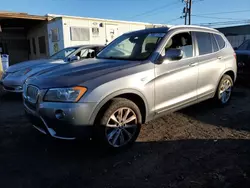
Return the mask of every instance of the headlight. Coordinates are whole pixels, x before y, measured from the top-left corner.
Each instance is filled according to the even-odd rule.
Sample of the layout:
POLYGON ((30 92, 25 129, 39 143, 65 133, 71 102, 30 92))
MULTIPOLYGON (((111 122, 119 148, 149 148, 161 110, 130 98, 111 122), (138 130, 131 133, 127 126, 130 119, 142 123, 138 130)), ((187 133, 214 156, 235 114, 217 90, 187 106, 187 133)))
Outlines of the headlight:
POLYGON ((83 87, 74 87, 70 88, 57 88, 49 89, 45 95, 44 100, 44 101, 59 102, 78 102, 79 100, 87 90, 87 88, 83 87))
POLYGON ((23 69, 25 70, 18 71, 13 73, 12 76, 21 76, 26 75, 29 71, 30 73, 31 69, 23 69))

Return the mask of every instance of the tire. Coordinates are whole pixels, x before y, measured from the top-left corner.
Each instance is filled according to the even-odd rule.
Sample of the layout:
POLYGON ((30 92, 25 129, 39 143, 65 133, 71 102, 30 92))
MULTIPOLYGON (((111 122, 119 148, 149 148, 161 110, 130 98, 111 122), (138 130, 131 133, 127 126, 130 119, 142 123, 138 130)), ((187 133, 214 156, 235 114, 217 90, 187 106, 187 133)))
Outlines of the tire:
POLYGON ((217 89, 216 93, 214 97, 216 104, 221 105, 219 106, 224 106, 228 104, 230 102, 232 93, 233 86, 233 82, 232 78, 228 75, 223 75, 223 76, 220 81, 218 86, 217 89), (228 89, 225 88, 229 87, 228 88, 228 89))
POLYGON ((141 128, 142 118, 140 110, 137 105, 133 102, 127 99, 123 98, 114 98, 106 107, 97 120, 98 123, 95 126, 94 138, 99 144, 103 144, 107 147, 111 149, 118 150, 130 146, 134 143, 138 136, 141 128), (126 120, 129 121, 126 125, 126 120), (122 114, 122 118, 120 118, 121 116, 122 114), (127 114, 127 118, 125 118, 126 116, 127 114))

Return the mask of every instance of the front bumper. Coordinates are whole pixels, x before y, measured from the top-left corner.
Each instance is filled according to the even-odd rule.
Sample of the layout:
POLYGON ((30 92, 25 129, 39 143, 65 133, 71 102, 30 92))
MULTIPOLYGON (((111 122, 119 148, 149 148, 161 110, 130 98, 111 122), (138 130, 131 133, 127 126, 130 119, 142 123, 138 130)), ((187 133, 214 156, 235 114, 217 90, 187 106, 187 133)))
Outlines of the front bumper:
POLYGON ((55 138, 68 140, 72 140, 78 138, 82 138, 84 139, 92 137, 92 132, 93 126, 89 122, 92 112, 95 106, 95 103, 61 103, 43 102, 35 104, 34 105, 30 103, 24 98, 24 106, 26 114, 30 121, 36 129, 43 133, 55 138), (59 119, 56 115, 58 111, 63 113, 64 117, 59 119))
POLYGON ((2 78, 4 79, 0 81, 0 83, 3 87, 4 90, 10 92, 18 93, 22 93, 23 91, 23 86, 24 80, 22 79, 21 78, 16 80, 17 79, 9 79, 8 76, 4 78, 2 78))
POLYGON ((18 93, 22 93, 23 91, 23 87, 21 86, 16 85, 18 86, 12 86, 14 85, 9 86, 5 85, 1 82, 0 84, 2 85, 4 90, 8 92, 18 93))

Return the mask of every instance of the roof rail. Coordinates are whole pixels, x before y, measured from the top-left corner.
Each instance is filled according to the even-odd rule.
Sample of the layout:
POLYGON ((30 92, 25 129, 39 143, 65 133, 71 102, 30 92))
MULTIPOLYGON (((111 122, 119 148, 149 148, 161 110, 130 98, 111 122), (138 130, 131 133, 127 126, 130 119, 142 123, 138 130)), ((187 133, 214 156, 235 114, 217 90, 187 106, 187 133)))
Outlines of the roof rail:
POLYGON ((168 29, 186 28, 191 28, 204 29, 212 31, 220 32, 216 29, 207 27, 206 27, 194 25, 175 25, 177 26, 172 26, 168 29))

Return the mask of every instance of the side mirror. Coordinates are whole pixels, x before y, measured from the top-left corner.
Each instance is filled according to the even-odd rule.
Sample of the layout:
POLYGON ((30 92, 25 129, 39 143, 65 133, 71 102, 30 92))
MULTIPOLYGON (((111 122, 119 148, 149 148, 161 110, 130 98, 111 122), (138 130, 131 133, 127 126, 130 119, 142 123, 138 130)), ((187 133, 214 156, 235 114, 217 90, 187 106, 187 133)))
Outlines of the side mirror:
POLYGON ((165 54, 165 56, 163 56, 159 59, 159 63, 163 63, 165 59, 166 60, 171 60, 169 61, 175 60, 179 60, 183 58, 183 51, 180 49, 176 49, 172 48, 174 49, 168 49, 165 54))
POLYGON ((69 58, 69 62, 71 62, 75 61, 80 60, 80 57, 78 56, 73 56, 69 58))

